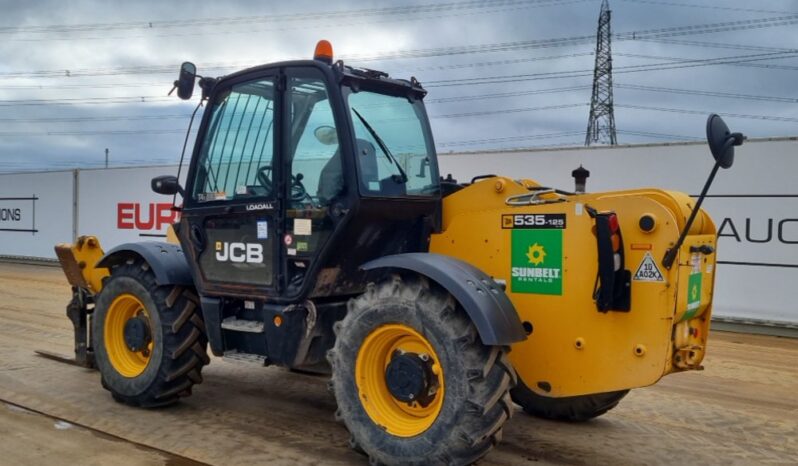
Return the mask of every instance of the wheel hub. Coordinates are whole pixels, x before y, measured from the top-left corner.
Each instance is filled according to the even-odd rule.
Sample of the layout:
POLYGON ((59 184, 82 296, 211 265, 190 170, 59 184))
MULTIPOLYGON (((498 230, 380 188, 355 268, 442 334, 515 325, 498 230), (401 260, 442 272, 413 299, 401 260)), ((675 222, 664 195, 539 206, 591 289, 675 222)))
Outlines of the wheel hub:
POLYGON ((385 371, 385 378, 387 387, 392 396, 398 400, 410 404, 416 402, 423 407, 428 405, 433 398, 437 389, 437 378, 434 374, 432 368, 433 362, 427 354, 421 354, 398 351, 393 354, 392 358, 385 371))
POLYGON ((145 317, 138 315, 127 320, 125 324, 123 334, 125 343, 128 349, 133 352, 138 352, 144 350, 148 346, 151 341, 151 336, 149 327, 149 323, 145 317))

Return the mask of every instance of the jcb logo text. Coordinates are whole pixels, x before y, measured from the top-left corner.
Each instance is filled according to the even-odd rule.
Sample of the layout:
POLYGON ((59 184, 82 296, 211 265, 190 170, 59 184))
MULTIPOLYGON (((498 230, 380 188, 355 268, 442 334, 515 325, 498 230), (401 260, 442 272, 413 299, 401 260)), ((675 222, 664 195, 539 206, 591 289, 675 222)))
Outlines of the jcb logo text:
POLYGON ((217 241, 215 244, 215 256, 217 261, 222 262, 245 263, 263 263, 263 245, 258 243, 224 242, 217 241))

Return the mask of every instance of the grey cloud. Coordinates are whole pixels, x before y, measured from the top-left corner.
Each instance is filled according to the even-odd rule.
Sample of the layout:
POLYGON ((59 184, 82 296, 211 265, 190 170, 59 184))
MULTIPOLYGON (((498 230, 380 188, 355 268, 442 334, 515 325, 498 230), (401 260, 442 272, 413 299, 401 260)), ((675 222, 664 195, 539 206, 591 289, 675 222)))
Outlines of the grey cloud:
MULTIPOLYGON (((600 1, 564 1, 561 6, 497 5, 487 11, 464 10, 451 14, 414 15, 414 21, 400 21, 394 16, 346 19, 295 24, 291 22, 125 31, 95 31, 79 34, 83 37, 108 37, 104 39, 29 41, 36 36, 0 34, 0 73, 17 71, 97 69, 173 64, 175 73, 16 79, 0 79, 0 100, 162 96, 169 90, 180 60, 193 60, 202 71, 229 72, 234 68, 209 70, 204 64, 249 65, 293 57, 309 57, 318 38, 331 39, 338 55, 365 56, 398 49, 410 50, 588 35, 594 35, 600 1), (106 87, 55 88, 75 84, 119 85, 106 87), (42 89, 19 89, 26 85, 40 85, 42 89)), ((184 134, 84 135, 13 135, 26 132, 47 133, 186 129, 188 118, 140 121, 39 122, 7 121, 14 119, 190 114, 194 104, 175 100, 153 104, 0 106, 0 135, 0 155, 0 170, 62 167, 102 163, 104 148, 110 148, 112 164, 177 161, 184 134)), ((427 4, 423 2, 263 2, 235 1, 178 3, 154 2, 47 1, 0 2, 4 27, 167 20, 283 14, 427 4)), ((634 58, 629 54, 689 58, 709 58, 750 54, 757 52, 626 40, 613 42, 616 83, 798 98, 794 84, 797 71, 724 65, 632 73, 619 72, 626 66, 667 62, 661 59, 634 58)), ((362 62, 362 66, 383 69, 399 77, 415 76, 425 84, 440 80, 593 69, 593 42, 563 47, 362 62), (553 60, 448 68, 452 66, 566 55, 579 55, 553 60)), ((619 129, 702 137, 705 116, 631 109, 627 105, 798 118, 794 104, 650 92, 616 88, 616 121, 619 129)), ((769 0, 755 4, 741 0, 707 3, 696 0, 646 1, 611 0, 614 33, 666 27, 779 16, 775 13, 680 7, 661 3, 686 3, 798 13, 795 2, 769 0)), ((480 139, 509 138, 585 130, 588 107, 575 108, 432 120, 436 141, 443 143, 480 139)), ((431 115, 589 103, 589 88, 569 92, 428 104, 431 115)), ((429 99, 590 85, 590 76, 467 86, 430 87, 429 99)), ((798 48, 796 25, 682 37, 697 41, 798 48)), ((796 123, 727 117, 730 126, 751 136, 795 135, 796 123)), ((583 135, 544 139, 512 140, 484 145, 442 146, 440 151, 481 149, 581 142, 583 135)), ((620 134, 622 143, 653 142, 653 138, 620 134)), ((798 66, 797 58, 756 62, 798 66)))

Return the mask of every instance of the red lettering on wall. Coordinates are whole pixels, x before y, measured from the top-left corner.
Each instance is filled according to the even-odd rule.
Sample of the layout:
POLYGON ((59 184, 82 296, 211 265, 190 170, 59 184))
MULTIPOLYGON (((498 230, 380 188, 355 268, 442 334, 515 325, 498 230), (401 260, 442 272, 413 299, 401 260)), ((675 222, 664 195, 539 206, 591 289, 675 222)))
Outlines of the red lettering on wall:
POLYGON ((159 230, 160 231, 179 220, 179 212, 173 211, 171 203, 151 203, 143 205, 139 203, 118 203, 117 210, 117 229, 159 230))
POLYGON ((135 220, 136 229, 143 230, 151 230, 154 224, 154 205, 149 203, 148 208, 147 221, 143 220, 142 215, 142 211, 144 210, 141 205, 137 203, 135 206, 135 220))
POLYGON ((133 215, 134 203, 118 203, 117 210, 117 229, 133 229, 134 225, 132 221, 133 219, 133 215))
POLYGON ((161 229, 165 225, 169 225, 175 223, 179 220, 177 211, 172 210, 172 205, 167 203, 156 204, 157 218, 156 222, 158 226, 157 229, 161 229))

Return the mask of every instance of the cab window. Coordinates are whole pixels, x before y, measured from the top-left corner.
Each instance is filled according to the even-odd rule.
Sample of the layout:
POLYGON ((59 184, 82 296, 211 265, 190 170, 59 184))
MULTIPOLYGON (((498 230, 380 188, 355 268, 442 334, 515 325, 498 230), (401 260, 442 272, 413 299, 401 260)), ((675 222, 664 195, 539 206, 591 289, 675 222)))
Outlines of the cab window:
POLYGON ((437 194, 439 189, 437 169, 431 137, 421 101, 412 101, 403 96, 393 96, 364 90, 347 94, 349 110, 356 137, 356 157, 360 191, 363 195, 384 196, 428 196, 437 194))
POLYGON ((268 196, 273 193, 272 170, 274 151, 274 85, 272 79, 261 79, 235 85, 227 91, 217 94, 213 103, 211 121, 201 146, 199 161, 196 170, 192 196, 195 201, 202 202, 268 196))
POLYGON ((341 154, 331 105, 324 81, 319 77, 291 77, 289 80, 287 101, 291 115, 290 121, 292 149, 291 170, 291 204, 302 204, 311 207, 324 207, 342 193, 344 187, 341 154))

